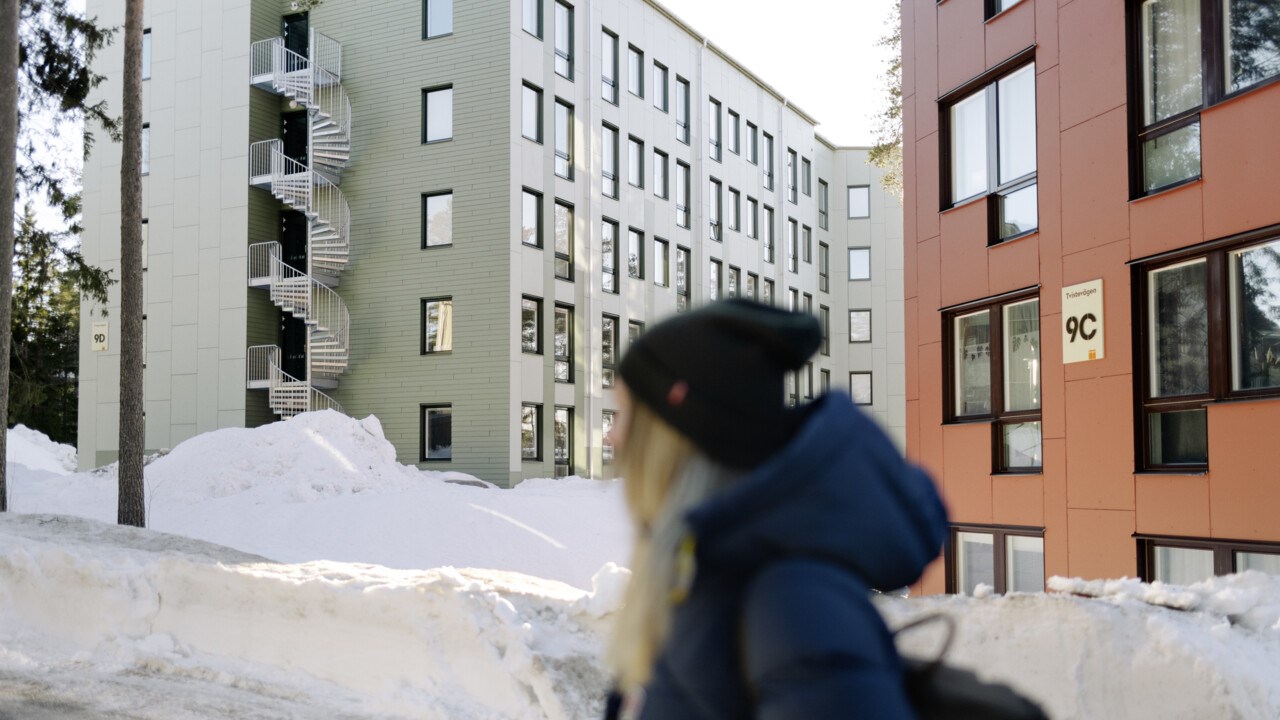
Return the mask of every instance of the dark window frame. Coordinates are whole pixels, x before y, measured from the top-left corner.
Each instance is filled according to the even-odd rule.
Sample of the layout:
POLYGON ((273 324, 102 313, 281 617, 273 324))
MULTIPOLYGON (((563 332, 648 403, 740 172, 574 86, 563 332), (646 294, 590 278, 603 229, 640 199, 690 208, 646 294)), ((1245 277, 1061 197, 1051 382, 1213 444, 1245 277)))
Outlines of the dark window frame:
POLYGON ((874 372, 867 370, 851 370, 849 373, 850 387, 849 391, 851 400, 855 405, 863 407, 870 407, 874 406, 875 392, 874 387, 875 383, 874 378, 874 372), (866 376, 868 379, 870 394, 870 402, 862 403, 853 398, 853 392, 852 383, 854 375, 859 376, 866 376))
MULTIPOLYGON (((575 149, 574 127, 575 111, 574 105, 556 96, 554 100, 555 107, 563 107, 567 109, 566 149, 562 152, 558 146, 558 135, 560 128, 557 121, 554 130, 557 137, 553 137, 553 150, 555 159, 565 163, 566 173, 561 173, 557 167, 554 172, 556 176, 570 181, 574 181, 575 149)), ((557 120, 553 113, 553 121, 557 120)))
POLYGON ((628 79, 628 92, 634 96, 643 99, 645 95, 645 76, 647 68, 644 51, 632 44, 628 44, 627 49, 628 79), (635 71, 633 76, 633 57, 635 71))
POLYGON ((612 68, 602 61, 602 99, 615 106, 619 106, 619 91, 618 82, 620 47, 620 37, 607 28, 602 27, 602 45, 611 40, 613 49, 612 68), (612 71, 612 77, 608 77, 603 72, 607 69, 612 71))
POLYGON ((691 307, 692 267, 692 254, 688 247, 676 245, 676 270, 674 283, 677 299, 677 312, 688 311, 691 307), (679 272, 682 264, 684 270, 683 277, 679 272))
MULTIPOLYGON (((953 523, 949 528, 944 555, 945 575, 945 593, 957 594, 958 566, 956 555, 958 549, 957 534, 963 532, 989 534, 993 536, 993 573, 995 581, 994 593, 1005 594, 1008 590, 1007 555, 1005 541, 1008 536, 1033 537, 1044 540, 1044 528, 1030 526, 974 524, 970 523, 953 523)), ((1047 550, 1041 555, 1047 559, 1047 550)))
POLYGON ((822 340, 819 353, 824 356, 830 356, 830 308, 825 305, 819 305, 819 317, 822 334, 822 340))
POLYGON ((602 245, 601 251, 602 255, 602 280, 601 289, 604 293, 616 295, 620 293, 619 272, 618 268, 620 255, 619 246, 620 240, 620 223, 605 216, 602 220, 602 233, 601 238, 603 243, 604 235, 603 226, 607 225, 613 229, 613 244, 611 253, 606 253, 602 245), (612 289, 608 289, 605 284, 605 279, 612 277, 612 289), (612 261, 612 267, 607 267, 603 261, 607 259, 612 261))
POLYGON ((553 57, 558 61, 563 60, 568 74, 561 73, 559 67, 553 68, 556 74, 572 82, 574 80, 576 59, 575 36, 575 18, 576 10, 573 5, 563 0, 554 0, 555 6, 553 10, 553 57), (558 13, 560 8, 564 8, 567 13, 568 23, 567 50, 563 51, 558 47, 559 31, 558 13))
POLYGON ((429 8, 432 2, 437 2, 440 0, 423 0, 422 7, 422 40, 436 39, 443 37, 447 37, 453 34, 453 21, 452 12, 454 8, 454 0, 448 0, 450 4, 450 26, 448 32, 444 32, 431 35, 429 27, 430 13, 429 8))
POLYGON ((633 279, 643 281, 646 276, 646 271, 645 233, 640 229, 633 227, 628 227, 627 233, 628 267, 627 277, 633 279), (637 245, 636 272, 632 273, 632 267, 630 262, 631 248, 631 244, 633 236, 637 239, 637 245))
POLYGON ((526 2, 532 2, 535 6, 535 14, 534 20, 536 27, 536 32, 531 30, 525 25, 524 8, 522 3, 522 29, 527 33, 541 40, 544 40, 544 11, 543 0, 526 0, 526 2))
POLYGON ((655 197, 663 199, 669 199, 670 191, 670 159, 667 153, 655 147, 652 150, 654 156, 653 165, 654 176, 653 187, 655 197), (662 167, 661 182, 659 182, 658 171, 658 167, 662 167))
POLYGON ((522 210, 521 227, 521 244, 525 246, 540 249, 544 248, 544 229, 543 206, 544 194, 527 186, 523 186, 521 194, 521 206, 522 210), (536 202, 536 222, 534 242, 526 241, 523 237, 524 220, 523 213, 523 209, 524 197, 526 194, 534 197, 536 202))
POLYGON ((668 240, 655 236, 654 239, 654 265, 655 269, 654 276, 654 283, 656 287, 670 287, 670 244, 668 240))
POLYGON ((421 144, 428 145, 449 142, 454 139, 453 117, 452 112, 455 108, 453 93, 454 89, 453 83, 448 83, 421 89, 421 110, 422 117, 421 136, 421 144), (449 137, 436 139, 428 139, 429 127, 429 98, 431 94, 449 89, 451 110, 450 123, 451 127, 449 137))
POLYGON ((425 297, 420 299, 420 356, 446 355, 452 353, 453 341, 453 335, 452 322, 450 326, 449 349, 428 350, 427 345, 427 329, 428 307, 430 303, 448 302, 452 308, 454 297, 450 296, 441 296, 425 297))
POLYGON ((422 403, 420 407, 420 450, 419 463, 444 463, 452 461, 452 442, 451 438, 452 432, 452 403, 422 403), (447 408, 450 421, 450 456, 446 458, 434 458, 428 457, 427 441, 428 437, 428 414, 430 410, 439 410, 447 408))
POLYGON ((612 150, 613 166, 610 170, 605 161, 606 157, 603 152, 601 158, 602 196, 617 200, 620 196, 620 188, 619 171, 621 163, 620 152, 620 133, 618 128, 607 122, 602 122, 602 151, 612 150), (611 183, 611 187, 605 183, 611 183))
POLYGON ((1270 542, 1135 533, 1134 537, 1137 544, 1138 576, 1144 582, 1152 582, 1154 578, 1154 552, 1157 547, 1165 547, 1213 551, 1214 556, 1214 576, 1221 576, 1238 572, 1235 555, 1238 552, 1268 554, 1280 556, 1280 543, 1270 542))
POLYGON ((450 224, 450 241, 446 243, 433 245, 428 245, 428 206, 431 198, 446 196, 452 197, 455 192, 451 189, 421 193, 421 242, 420 249, 427 250, 454 247, 452 220, 452 209, 450 224))
POLYGON ((556 302, 553 308, 553 381, 558 384, 571 384, 575 383, 574 340, 574 308, 571 304, 556 302), (561 355, 556 346, 556 336, 555 319, 562 312, 566 314, 565 354, 561 355), (562 362, 566 370, 565 374, 566 380, 555 377, 554 365, 562 362))
POLYGON ((536 110, 537 114, 536 123, 535 136, 532 137, 524 133, 523 120, 523 106, 522 109, 522 124, 521 133, 523 138, 540 144, 544 143, 545 131, 543 114, 543 106, 544 94, 542 88, 528 81, 522 81, 522 103, 524 99, 524 90, 528 89, 534 92, 536 99, 536 110))
POLYGON ((830 278, 830 248, 827 243, 819 241, 818 246, 818 268, 819 288, 820 292, 829 293, 830 278))
POLYGON ((847 258, 851 255, 852 251, 866 251, 867 259, 867 272, 866 277, 852 277, 853 269, 851 262, 848 268, 848 282, 867 282, 871 280, 873 275, 872 268, 872 248, 869 246, 855 246, 847 248, 847 258))
POLYGON ((543 440, 544 436, 543 417, 543 403, 521 403, 521 418, 517 428, 521 435, 521 458, 523 462, 543 462, 543 440), (524 411, 527 409, 533 410, 533 440, 535 455, 531 457, 525 455, 523 441, 524 411))
POLYGON ((824 230, 829 230, 829 186, 825 180, 818 178, 818 223, 820 228, 824 230))
POLYGON ((723 127, 722 123, 723 105, 713 97, 709 97, 708 112, 708 131, 709 157, 716 162, 721 162, 723 154, 723 127))
POLYGON ((870 185, 846 185, 847 219, 869 219, 871 216, 870 189, 870 185), (854 215, 852 204, 848 202, 851 190, 860 190, 864 188, 867 192, 867 213, 864 215, 854 215))
POLYGON ((849 340, 850 344, 869 344, 873 342, 874 335, 873 326, 873 312, 871 308, 849 308, 849 340), (855 313, 865 313, 867 318, 867 339, 863 340, 858 340, 854 339, 853 326, 853 318, 855 313))
POLYGON ((535 349, 531 350, 526 348, 523 341, 523 336, 521 339, 521 349, 523 354, 539 355, 543 355, 543 299, 532 295, 522 295, 521 302, 521 328, 523 325, 524 301, 531 301, 534 303, 535 317, 535 335, 534 339, 535 349))
POLYGON ((561 405, 554 405, 553 410, 553 463, 557 476, 567 476, 573 474, 573 445, 575 410, 573 406, 561 405), (557 414, 565 412, 565 451, 563 460, 557 456, 556 450, 557 440, 555 428, 557 414))
POLYGON ((628 135, 628 184, 634 187, 641 189, 645 189, 645 158, 646 146, 643 140, 633 135, 628 135), (633 167, 632 148, 637 148, 638 170, 633 167), (639 181, 633 181, 635 179, 639 181))
POLYGON ((602 341, 601 346, 602 370, 601 379, 603 388, 611 388, 615 386, 617 363, 619 355, 618 348, 620 338, 619 325, 621 320, 618 316, 607 313, 602 313, 601 335, 602 341), (608 328, 612 320, 612 354, 606 353, 604 340, 610 334, 608 328))
POLYGON ((708 230, 710 239, 717 242, 722 242, 724 237, 723 182, 715 177, 710 177, 708 189, 708 230))
POLYGON ((556 246, 556 238, 553 238, 553 249, 555 266, 554 275, 556 279, 570 282, 574 281, 575 257, 575 225, 576 221, 574 204, 555 197, 553 211, 553 225, 555 225, 555 215, 556 209, 562 207, 566 209, 568 213, 567 233, 568 249, 567 254, 561 252, 556 246))

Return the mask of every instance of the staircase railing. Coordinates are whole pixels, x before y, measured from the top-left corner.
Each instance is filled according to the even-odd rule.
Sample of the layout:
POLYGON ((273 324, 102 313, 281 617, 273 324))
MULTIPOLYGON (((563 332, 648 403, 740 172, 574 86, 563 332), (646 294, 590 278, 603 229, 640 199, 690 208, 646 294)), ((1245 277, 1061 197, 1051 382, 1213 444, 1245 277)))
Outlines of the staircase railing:
POLYGON ((250 277, 269 277, 271 300, 326 335, 344 349, 348 347, 350 319, 348 308, 337 293, 305 273, 285 263, 282 258, 281 245, 277 242, 269 242, 250 245, 250 277))
POLYGON ((280 348, 272 345, 249 346, 247 356, 247 375, 249 381, 268 382, 270 403, 275 413, 287 418, 302 412, 330 409, 342 412, 341 405, 331 397, 311 386, 308 382, 300 380, 282 370, 280 360, 280 348))
POLYGON ((283 143, 279 138, 251 143, 249 161, 251 178, 267 178, 271 185, 272 193, 287 204, 305 213, 313 224, 312 248, 344 255, 349 248, 350 228, 350 209, 344 195, 337 186, 320 174, 283 153, 283 143))
POLYGON ((342 74, 342 45, 334 39, 317 31, 312 30, 310 47, 315 67, 340 79, 342 74))
POLYGON ((251 78, 269 77, 274 88, 302 104, 307 105, 311 103, 311 92, 314 85, 312 74, 312 65, 309 59, 286 48, 283 37, 275 37, 256 42, 251 44, 251 78))

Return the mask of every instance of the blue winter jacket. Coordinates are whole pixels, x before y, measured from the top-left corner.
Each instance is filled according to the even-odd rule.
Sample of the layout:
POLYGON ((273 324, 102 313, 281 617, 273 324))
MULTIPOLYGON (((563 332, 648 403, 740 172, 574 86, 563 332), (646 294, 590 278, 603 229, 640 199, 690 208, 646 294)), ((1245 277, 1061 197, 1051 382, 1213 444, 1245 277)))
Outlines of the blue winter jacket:
POLYGON ((842 393, 831 393, 814 402, 795 437, 783 450, 687 515, 696 540, 696 575, 687 598, 674 609, 672 629, 646 690, 640 717, 646 720, 757 718, 764 720, 817 720, 829 718, 913 718, 902 683, 902 669, 890 635, 869 598, 870 589, 898 589, 914 581, 940 552, 947 526, 945 509, 928 475, 905 461, 886 435, 842 393))

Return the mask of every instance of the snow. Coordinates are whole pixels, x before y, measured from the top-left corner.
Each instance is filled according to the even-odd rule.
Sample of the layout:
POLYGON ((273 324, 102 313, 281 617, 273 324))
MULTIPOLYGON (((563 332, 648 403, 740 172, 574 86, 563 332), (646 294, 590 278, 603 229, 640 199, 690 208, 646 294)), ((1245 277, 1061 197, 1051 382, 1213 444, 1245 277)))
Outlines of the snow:
MULTIPOLYGON (((251 430, 220 430, 192 438, 146 467, 149 530, 117 527, 115 468, 74 474, 74 451, 23 427, 10 430, 10 514, 0 515, 0 717, 195 719, 204 718, 328 718, 570 719, 599 717, 607 682, 601 659, 608 630, 628 583, 629 531, 619 481, 540 478, 506 491, 460 473, 427 472, 399 464, 377 421, 321 412, 251 430)), ((947 660, 1012 685, 1040 701, 1054 718, 1280 718, 1280 578, 1251 572, 1183 587, 1130 580, 1049 579, 1050 593, 912 598, 876 597, 891 627, 932 612, 955 617, 958 634, 947 660)), ((899 637, 904 651, 925 657, 938 652, 939 630, 925 627, 899 637)))

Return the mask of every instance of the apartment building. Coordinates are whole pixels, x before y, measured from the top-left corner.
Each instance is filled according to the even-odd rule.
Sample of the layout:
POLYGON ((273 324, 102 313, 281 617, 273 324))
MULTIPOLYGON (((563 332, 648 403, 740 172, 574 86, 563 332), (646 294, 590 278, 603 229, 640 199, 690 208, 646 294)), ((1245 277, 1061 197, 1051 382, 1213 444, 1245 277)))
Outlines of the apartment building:
MULTIPOLYGON (((902 443, 906 439, 901 208, 866 161, 866 148, 837 148, 815 133, 815 120, 659 5, 643 0, 421 0, 368 5, 331 0, 303 13, 284 0, 156 1, 147 4, 144 68, 148 450, 169 448, 196 433, 224 427, 251 427, 321 407, 378 417, 401 462, 471 474, 502 485, 555 474, 609 477, 616 362, 646 325, 721 297, 746 296, 819 316, 828 335, 819 354, 787 383, 790 402, 803 403, 829 389, 850 392, 902 443)), ((86 468, 114 460, 118 404, 118 302, 85 306, 81 355, 80 458, 86 468)), ((91 263, 118 267, 118 147, 99 146, 85 167, 85 253, 91 263)), ((100 58, 106 98, 119 97, 120 52, 100 58)), ((122 1, 90 0, 88 11, 108 24, 122 23, 122 1)))
POLYGON ((1231 0, 905 0, 903 4, 908 452, 932 470, 951 508, 954 527, 946 555, 922 581, 924 591, 1040 590, 1047 576, 1134 577, 1183 583, 1250 568, 1280 574, 1280 532, 1272 510, 1280 505, 1280 449, 1274 441, 1280 422, 1280 191, 1270 175, 1280 164, 1280 141, 1274 131, 1280 108, 1280 3, 1231 0))

